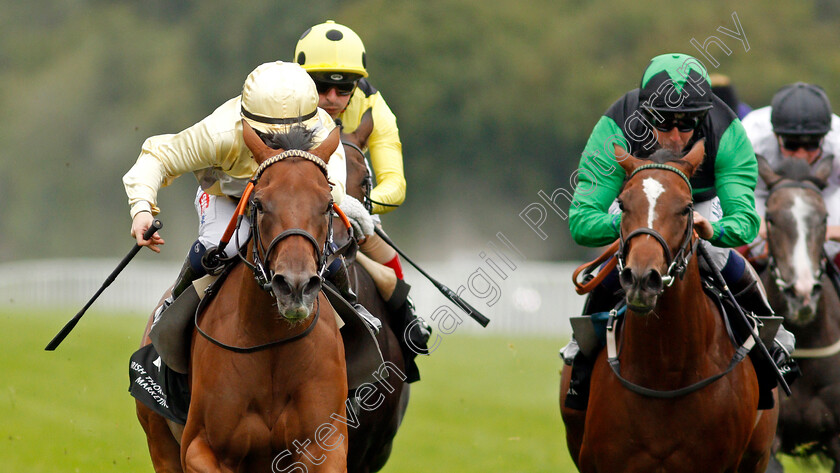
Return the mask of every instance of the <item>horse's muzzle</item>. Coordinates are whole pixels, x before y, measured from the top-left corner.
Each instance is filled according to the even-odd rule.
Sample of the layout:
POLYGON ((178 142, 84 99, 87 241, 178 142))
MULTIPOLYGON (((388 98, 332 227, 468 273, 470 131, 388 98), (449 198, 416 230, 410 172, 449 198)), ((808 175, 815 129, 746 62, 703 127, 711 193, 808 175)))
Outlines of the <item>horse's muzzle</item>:
POLYGON ((619 275, 620 283, 625 292, 628 309, 640 315, 644 315, 652 311, 656 304, 658 297, 664 290, 664 285, 661 274, 654 269, 645 270, 643 275, 639 276, 630 268, 626 266, 619 275))
POLYGON ((298 274, 287 274, 275 273, 271 280, 271 289, 277 302, 279 311, 284 318, 294 321, 305 319, 312 312, 321 287, 321 279, 316 275, 307 276, 298 274))

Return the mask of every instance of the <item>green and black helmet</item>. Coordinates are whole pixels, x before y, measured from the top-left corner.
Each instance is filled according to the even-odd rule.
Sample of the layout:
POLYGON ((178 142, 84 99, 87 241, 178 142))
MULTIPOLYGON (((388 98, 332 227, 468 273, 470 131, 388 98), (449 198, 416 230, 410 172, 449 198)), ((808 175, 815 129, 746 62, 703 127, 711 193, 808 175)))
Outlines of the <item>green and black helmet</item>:
POLYGON ((825 135, 830 131, 831 127, 832 114, 829 100, 823 89, 816 85, 799 82, 784 87, 775 94, 771 103, 771 121, 774 133, 781 135, 825 135))
POLYGON ((709 76, 705 68, 700 61, 693 57, 685 54, 670 53, 654 57, 650 62, 641 80, 639 98, 640 108, 668 112, 688 113, 705 111, 712 108, 713 98, 709 76))

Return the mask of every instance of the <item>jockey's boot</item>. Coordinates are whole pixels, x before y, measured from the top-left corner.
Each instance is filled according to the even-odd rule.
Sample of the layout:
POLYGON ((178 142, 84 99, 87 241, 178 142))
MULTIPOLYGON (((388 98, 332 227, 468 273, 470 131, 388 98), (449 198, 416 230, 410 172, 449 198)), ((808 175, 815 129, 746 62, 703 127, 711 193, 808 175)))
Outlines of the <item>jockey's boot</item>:
POLYGON ((194 268, 188 255, 173 286, 170 294, 156 311, 154 317, 154 323, 158 322, 163 313, 174 301, 179 296, 197 279, 205 275, 205 271, 198 271, 194 268))
POLYGON ((409 294, 410 286, 402 279, 398 279, 395 290, 386 304, 390 312, 394 314, 395 326, 395 331, 401 343, 417 354, 429 354, 427 344, 432 332, 431 328, 423 319, 418 317, 415 312, 416 308, 409 294))
POLYGON ((391 325, 399 343, 404 358, 407 378, 406 382, 411 383, 420 380, 419 370, 414 359, 420 354, 429 355, 428 342, 432 332, 431 327, 421 318, 416 315, 414 303, 408 294, 410 287, 403 279, 398 279, 395 289, 386 304, 390 314, 391 325))
MULTIPOLYGON (((760 317, 771 316, 775 314, 770 304, 758 275, 750 264, 746 264, 743 274, 739 280, 731 283, 727 282, 736 300, 743 310, 754 314, 760 317)), ((789 385, 801 374, 798 366, 791 356, 795 346, 795 336, 780 324, 772 346, 767 347, 773 361, 789 385)))
MULTIPOLYGON (((578 343, 573 334, 569 343, 560 350, 560 355, 566 365, 572 368, 569 388, 567 392, 565 406, 572 409, 581 410, 587 410, 591 375, 596 354, 592 354, 588 357, 580 349, 578 343)), ((588 294, 583 308, 582 315, 590 316, 597 313, 609 311, 615 308, 622 301, 623 295, 616 270, 615 270, 588 294)))
POLYGON ((351 288, 347 269, 345 261, 343 257, 338 257, 330 267, 326 275, 329 281, 334 284, 343 298, 354 307, 359 314, 368 324, 375 333, 378 333, 382 326, 382 322, 365 308, 362 304, 358 303, 357 295, 351 288))

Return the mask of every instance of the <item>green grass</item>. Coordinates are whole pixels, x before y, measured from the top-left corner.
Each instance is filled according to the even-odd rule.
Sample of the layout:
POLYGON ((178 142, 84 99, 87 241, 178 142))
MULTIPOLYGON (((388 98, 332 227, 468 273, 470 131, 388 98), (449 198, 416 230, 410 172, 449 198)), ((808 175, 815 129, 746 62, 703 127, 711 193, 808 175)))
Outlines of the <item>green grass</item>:
MULTIPOLYGON (((91 311, 55 352, 44 352, 43 347, 74 313, 74 309, 61 313, 0 313, 0 469, 12 472, 152 472, 145 437, 135 417, 133 400, 128 393, 127 363, 130 355, 136 348, 146 319, 139 317, 115 317, 91 311)), ((412 399, 385 473, 411 473, 429 471, 444 473, 494 472, 575 472, 566 448, 557 402, 560 361, 556 354, 563 340, 513 337, 475 337, 456 334, 444 336, 437 351, 419 361, 423 380, 412 385, 412 399)), ((785 459, 789 472, 828 471, 799 466, 785 459)))

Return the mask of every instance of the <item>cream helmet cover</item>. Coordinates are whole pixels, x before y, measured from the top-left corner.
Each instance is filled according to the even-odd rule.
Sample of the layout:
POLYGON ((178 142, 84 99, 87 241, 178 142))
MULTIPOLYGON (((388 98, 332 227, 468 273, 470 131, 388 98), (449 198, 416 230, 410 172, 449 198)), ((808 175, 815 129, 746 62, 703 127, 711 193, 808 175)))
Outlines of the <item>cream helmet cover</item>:
POLYGON ((298 64, 289 62, 277 61, 260 65, 249 74, 243 86, 241 104, 241 115, 251 127, 265 133, 285 133, 292 125, 299 124, 315 132, 324 125, 318 112, 318 94, 315 84, 307 72, 298 64))

